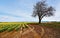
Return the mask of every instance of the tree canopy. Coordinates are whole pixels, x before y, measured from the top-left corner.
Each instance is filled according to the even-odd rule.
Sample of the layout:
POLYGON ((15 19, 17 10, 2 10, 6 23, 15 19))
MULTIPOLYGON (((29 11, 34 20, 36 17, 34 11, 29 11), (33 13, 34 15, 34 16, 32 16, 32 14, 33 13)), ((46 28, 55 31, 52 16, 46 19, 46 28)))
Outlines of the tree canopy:
POLYGON ((49 5, 45 2, 47 1, 40 1, 35 4, 37 5, 34 5, 33 12, 32 16, 34 17, 38 16, 39 20, 39 23, 41 23, 42 18, 45 17, 53 16, 54 14, 55 9, 51 6, 47 6, 49 5))

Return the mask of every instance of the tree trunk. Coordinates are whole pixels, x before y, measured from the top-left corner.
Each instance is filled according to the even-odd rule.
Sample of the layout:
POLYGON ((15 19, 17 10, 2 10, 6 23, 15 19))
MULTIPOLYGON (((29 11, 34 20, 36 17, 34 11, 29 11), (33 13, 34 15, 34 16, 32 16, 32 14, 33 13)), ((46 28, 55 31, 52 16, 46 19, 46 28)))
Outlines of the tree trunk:
POLYGON ((41 18, 39 16, 39 23, 41 23, 41 18))

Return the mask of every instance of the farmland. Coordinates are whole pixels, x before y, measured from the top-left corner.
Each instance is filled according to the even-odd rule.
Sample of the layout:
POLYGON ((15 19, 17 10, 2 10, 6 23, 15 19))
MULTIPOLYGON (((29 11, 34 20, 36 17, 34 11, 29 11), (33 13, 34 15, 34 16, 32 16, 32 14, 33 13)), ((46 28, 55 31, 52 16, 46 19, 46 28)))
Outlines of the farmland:
POLYGON ((19 23, 21 24, 17 23, 0 23, 0 33, 6 31, 11 32, 9 31, 14 31, 12 30, 19 31, 17 30, 24 28, 22 29, 27 28, 28 28, 28 27, 27 23, 19 23))
POLYGON ((1 22, 0 25, 0 38, 60 38, 60 22, 53 22, 41 23, 41 24, 34 22, 36 23, 32 22, 1 22), (7 37, 7 35, 8 35, 8 36, 7 37), (51 36, 50 37, 50 35, 51 35, 51 36))

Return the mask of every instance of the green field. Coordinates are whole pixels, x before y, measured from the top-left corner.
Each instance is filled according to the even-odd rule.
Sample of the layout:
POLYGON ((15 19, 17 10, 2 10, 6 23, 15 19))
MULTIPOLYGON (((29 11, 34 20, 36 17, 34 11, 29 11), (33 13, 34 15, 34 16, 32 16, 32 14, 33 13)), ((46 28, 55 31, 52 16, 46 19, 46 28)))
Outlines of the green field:
POLYGON ((16 22, 7 22, 9 23, 5 22, 4 23, 0 23, 0 32, 8 31, 9 32, 14 30, 17 31, 22 28, 25 29, 23 28, 28 28, 28 27, 27 23, 24 23, 20 22, 22 23, 16 22))
POLYGON ((35 23, 31 22, 33 23, 29 22, 0 22, 0 32, 8 31, 9 32, 14 30, 17 31, 22 28, 25 29, 23 28, 28 28, 28 26, 29 24, 34 25, 46 26, 49 27, 57 29, 60 29, 60 22, 52 22, 50 23, 46 22, 48 23, 44 23, 38 24, 40 23, 35 23))

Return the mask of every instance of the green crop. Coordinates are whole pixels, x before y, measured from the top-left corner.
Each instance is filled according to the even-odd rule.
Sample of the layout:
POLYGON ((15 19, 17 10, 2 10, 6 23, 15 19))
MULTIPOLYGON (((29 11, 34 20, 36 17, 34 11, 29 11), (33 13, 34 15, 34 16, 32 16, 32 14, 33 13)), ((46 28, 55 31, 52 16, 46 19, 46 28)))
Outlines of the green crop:
POLYGON ((19 24, 0 24, 0 32, 8 31, 9 32, 14 30, 17 31, 22 28, 25 29, 23 28, 27 28, 27 24, 25 23, 21 23, 19 24))

